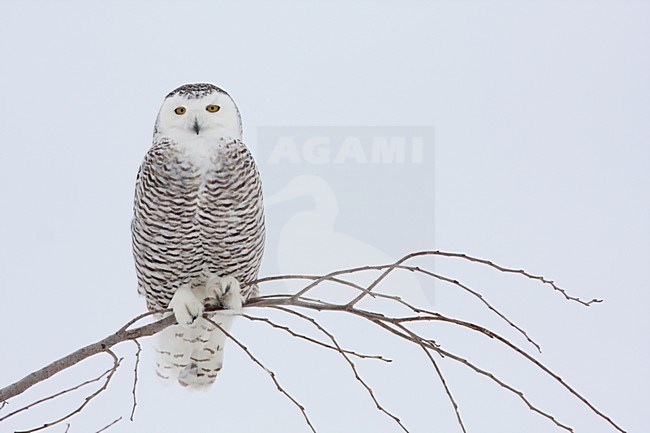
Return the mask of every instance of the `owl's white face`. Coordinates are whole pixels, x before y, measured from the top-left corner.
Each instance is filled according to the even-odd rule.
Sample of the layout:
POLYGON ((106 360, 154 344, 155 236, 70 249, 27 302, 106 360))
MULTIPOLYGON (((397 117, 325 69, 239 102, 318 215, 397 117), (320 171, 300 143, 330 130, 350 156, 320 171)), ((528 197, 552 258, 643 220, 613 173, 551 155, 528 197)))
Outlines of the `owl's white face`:
POLYGON ((233 100, 228 94, 215 91, 203 97, 190 97, 180 94, 169 96, 164 101, 159 113, 156 124, 156 135, 166 137, 181 142, 194 139, 242 139, 242 127, 239 112, 233 100))

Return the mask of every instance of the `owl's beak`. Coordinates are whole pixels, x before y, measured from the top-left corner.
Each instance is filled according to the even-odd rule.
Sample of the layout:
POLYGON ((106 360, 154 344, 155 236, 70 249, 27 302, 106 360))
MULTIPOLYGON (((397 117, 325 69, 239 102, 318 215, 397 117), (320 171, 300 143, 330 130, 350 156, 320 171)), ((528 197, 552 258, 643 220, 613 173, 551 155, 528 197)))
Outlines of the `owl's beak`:
POLYGON ((192 127, 192 129, 198 136, 201 128, 201 127, 199 123, 197 118, 195 118, 192 127))

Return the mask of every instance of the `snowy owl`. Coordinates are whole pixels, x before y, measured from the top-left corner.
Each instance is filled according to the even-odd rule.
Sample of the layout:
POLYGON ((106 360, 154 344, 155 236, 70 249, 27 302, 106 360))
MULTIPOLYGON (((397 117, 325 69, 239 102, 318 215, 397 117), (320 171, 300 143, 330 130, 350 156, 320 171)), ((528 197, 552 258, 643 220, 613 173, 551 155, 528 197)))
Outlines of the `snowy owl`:
POLYGON ((212 318, 226 330, 248 297, 257 295, 257 287, 253 285, 240 288, 240 283, 256 280, 263 252, 265 235, 261 182, 253 157, 242 141, 242 127, 240 114, 232 98, 223 90, 211 84, 188 84, 178 88, 167 95, 158 114, 154 129, 153 145, 146 155, 137 175, 132 226, 133 251, 140 294, 145 295, 149 310, 172 309, 179 324, 168 328, 161 333, 157 346, 156 373, 164 380, 177 380, 181 385, 196 389, 204 389, 213 383, 222 366, 225 336, 202 317, 205 305, 219 305, 226 310, 212 318))

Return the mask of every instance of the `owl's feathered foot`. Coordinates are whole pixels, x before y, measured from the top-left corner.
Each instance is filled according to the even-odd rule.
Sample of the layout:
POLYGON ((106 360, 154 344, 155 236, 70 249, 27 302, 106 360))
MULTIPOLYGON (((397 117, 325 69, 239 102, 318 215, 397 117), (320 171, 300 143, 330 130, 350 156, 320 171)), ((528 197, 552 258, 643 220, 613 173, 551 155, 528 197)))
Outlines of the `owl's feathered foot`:
POLYGON ((232 310, 239 310, 242 308, 244 301, 239 282, 234 277, 230 276, 220 277, 214 275, 208 278, 205 285, 207 293, 216 297, 217 303, 225 309, 232 310))
POLYGON ((180 287, 174 294, 168 306, 173 310, 176 319, 179 324, 183 326, 189 326, 193 324, 198 317, 202 316, 204 310, 204 306, 203 304, 192 291, 190 285, 187 284, 180 287))

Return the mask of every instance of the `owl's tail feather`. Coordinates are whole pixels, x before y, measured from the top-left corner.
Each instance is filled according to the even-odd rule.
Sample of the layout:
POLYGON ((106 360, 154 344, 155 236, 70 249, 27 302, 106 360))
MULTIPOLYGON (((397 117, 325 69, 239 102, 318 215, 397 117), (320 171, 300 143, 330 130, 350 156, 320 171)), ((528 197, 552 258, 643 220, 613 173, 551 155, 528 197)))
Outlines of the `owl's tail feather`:
MULTIPOLYGON (((165 382, 177 381, 182 386, 192 390, 204 390, 210 387, 215 381, 217 376, 223 365, 223 354, 225 339, 225 335, 200 317, 192 327, 183 327, 176 325, 166 328, 160 335, 157 348, 156 373, 165 382)), ((231 318, 219 318, 215 317, 214 320, 222 326, 229 327, 231 318)))

